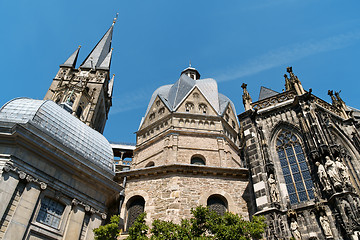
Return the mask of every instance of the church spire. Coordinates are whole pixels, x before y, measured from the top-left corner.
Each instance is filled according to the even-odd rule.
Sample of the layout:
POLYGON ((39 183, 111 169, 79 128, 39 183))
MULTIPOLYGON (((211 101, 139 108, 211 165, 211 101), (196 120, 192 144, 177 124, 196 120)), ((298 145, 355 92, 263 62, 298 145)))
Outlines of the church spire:
MULTIPOLYGON (((82 64, 81 64, 80 68, 83 68, 94 69, 99 67, 107 57, 111 51, 111 47, 113 28, 117 18, 115 18, 111 26, 94 48, 86 58, 82 64)), ((111 58, 111 53, 110 56, 111 58)))
POLYGON ((62 67, 70 67, 75 68, 75 67, 77 60, 80 48, 82 47, 80 45, 73 53, 64 63, 59 66, 62 67))
POLYGON ((98 68, 98 69, 105 70, 110 70, 110 67, 112 55, 113 48, 112 47, 110 51, 107 55, 103 61, 98 68))

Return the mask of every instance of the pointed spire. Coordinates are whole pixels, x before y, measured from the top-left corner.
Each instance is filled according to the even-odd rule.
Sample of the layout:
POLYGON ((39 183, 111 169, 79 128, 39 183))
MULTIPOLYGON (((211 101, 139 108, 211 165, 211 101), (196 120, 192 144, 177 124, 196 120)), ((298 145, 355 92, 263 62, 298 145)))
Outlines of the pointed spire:
POLYGON ((73 53, 64 63, 65 64, 61 64, 60 67, 70 67, 75 68, 75 67, 77 60, 80 48, 82 47, 80 45, 73 53))
POLYGON ((111 46, 113 29, 114 25, 116 21, 116 17, 111 26, 94 48, 81 65, 80 67, 83 68, 89 68, 94 69, 100 66, 100 65, 105 59, 108 55, 111 50, 111 46))
POLYGON ((111 99, 113 93, 113 89, 114 81, 115 74, 114 73, 108 85, 108 95, 111 99))
POLYGON ((110 67, 112 55, 113 48, 112 47, 110 51, 107 55, 103 61, 98 68, 99 69, 106 70, 110 70, 110 67))

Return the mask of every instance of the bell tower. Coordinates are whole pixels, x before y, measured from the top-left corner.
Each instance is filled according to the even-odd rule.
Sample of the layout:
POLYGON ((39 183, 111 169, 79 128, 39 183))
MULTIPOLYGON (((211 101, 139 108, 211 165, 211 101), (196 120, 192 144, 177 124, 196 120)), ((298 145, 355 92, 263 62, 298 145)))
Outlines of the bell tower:
POLYGON ((111 47, 113 28, 117 18, 115 18, 113 23, 101 39, 79 67, 75 68, 80 48, 80 45, 71 56, 62 64, 43 100, 52 100, 86 124, 101 133, 103 132, 110 108, 112 105, 112 96, 114 80, 114 75, 110 78, 110 68, 113 49, 111 47))

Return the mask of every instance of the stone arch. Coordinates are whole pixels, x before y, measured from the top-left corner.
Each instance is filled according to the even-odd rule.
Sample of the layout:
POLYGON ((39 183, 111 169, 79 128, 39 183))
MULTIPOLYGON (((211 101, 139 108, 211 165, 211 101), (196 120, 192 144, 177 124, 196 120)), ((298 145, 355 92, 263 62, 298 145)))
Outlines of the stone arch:
POLYGON ((126 217, 126 230, 127 232, 139 215, 144 212, 145 208, 145 200, 142 196, 138 195, 136 195, 132 197, 126 202, 126 217))
POLYGON ((231 195, 223 190, 219 189, 209 189, 211 190, 204 191, 200 196, 199 201, 199 205, 206 206, 207 206, 207 201, 210 196, 215 195, 219 195, 226 199, 227 203, 227 210, 230 212, 239 214, 241 211, 241 209, 238 209, 237 205, 238 205, 234 200, 231 195))
POLYGON ((199 165, 206 165, 206 161, 205 157, 199 154, 196 154, 192 156, 190 162, 190 164, 199 165))
MULTIPOLYGON (((280 195, 289 197, 291 204, 296 204, 313 199, 314 198, 313 187, 314 185, 311 176, 309 163, 308 159, 309 159, 303 137, 299 128, 291 124, 281 121, 271 131, 270 143, 269 143, 271 155, 273 158, 274 169, 280 169, 275 173, 279 182, 280 188, 280 195), (285 137, 289 135, 289 138, 285 137), (280 139, 284 137, 284 140, 280 139)), ((284 196, 281 200, 284 201, 284 196)))
POLYGON ((223 216, 228 209, 228 205, 227 201, 225 197, 219 194, 212 194, 214 195, 210 195, 207 200, 207 206, 209 209, 210 210, 215 212, 219 215, 223 216))
MULTIPOLYGON (((124 203, 126 204, 123 204, 121 210, 122 215, 121 217, 125 220, 126 220, 127 214, 127 204, 131 198, 137 196, 141 196, 145 201, 145 205, 144 209, 146 212, 147 206, 147 205, 149 202, 149 196, 147 192, 143 190, 137 190, 129 192, 125 195, 124 203)), ((150 216, 147 216, 147 220, 149 217, 150 216)))
POLYGON ((146 164, 145 168, 150 167, 156 166, 154 165, 156 164, 152 161, 150 161, 150 162, 146 164))

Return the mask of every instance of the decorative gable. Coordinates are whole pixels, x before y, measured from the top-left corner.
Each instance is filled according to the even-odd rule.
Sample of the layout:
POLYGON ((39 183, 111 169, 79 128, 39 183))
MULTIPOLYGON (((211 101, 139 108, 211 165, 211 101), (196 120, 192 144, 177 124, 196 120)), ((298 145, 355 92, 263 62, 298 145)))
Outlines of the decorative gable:
POLYGON ((161 119, 165 116, 167 116, 170 112, 168 108, 159 96, 156 96, 156 97, 147 114, 145 117, 141 127, 140 126, 140 130, 156 122, 161 119))

